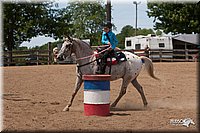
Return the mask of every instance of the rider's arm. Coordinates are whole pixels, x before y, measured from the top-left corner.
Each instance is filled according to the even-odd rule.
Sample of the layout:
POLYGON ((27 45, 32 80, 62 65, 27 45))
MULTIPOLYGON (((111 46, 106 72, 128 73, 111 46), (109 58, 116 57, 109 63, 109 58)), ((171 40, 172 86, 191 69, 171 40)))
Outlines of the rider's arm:
POLYGON ((113 42, 112 49, 116 49, 115 48, 118 43, 118 41, 114 33, 112 35, 113 42))
POLYGON ((102 41, 101 39, 102 44, 108 44, 109 41, 108 40, 105 34, 103 32, 102 37, 102 41))

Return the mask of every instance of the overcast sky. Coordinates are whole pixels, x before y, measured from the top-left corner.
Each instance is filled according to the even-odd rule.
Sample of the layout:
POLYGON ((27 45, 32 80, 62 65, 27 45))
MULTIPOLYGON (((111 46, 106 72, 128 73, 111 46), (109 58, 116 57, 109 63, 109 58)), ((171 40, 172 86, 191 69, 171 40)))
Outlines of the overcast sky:
MULTIPOLYGON (((117 31, 113 31, 115 34, 120 33, 121 30, 124 26, 129 25, 133 25, 131 26, 135 27, 135 10, 136 12, 135 4, 133 4, 133 1, 135 0, 111 0, 112 8, 113 9, 111 15, 112 13, 112 23, 114 23, 117 28, 117 31)), ((147 15, 146 10, 147 12, 147 1, 145 0, 139 0, 136 2, 141 2, 138 6, 138 26, 136 27, 143 28, 153 28, 153 18, 149 18, 147 15)), ((46 37, 36 37, 31 39, 31 42, 25 42, 20 46, 26 46, 31 47, 36 46, 40 46, 46 43, 52 41, 56 41, 52 38, 46 37)), ((68 0, 57 0, 57 2, 60 8, 62 8, 66 6, 68 0)))

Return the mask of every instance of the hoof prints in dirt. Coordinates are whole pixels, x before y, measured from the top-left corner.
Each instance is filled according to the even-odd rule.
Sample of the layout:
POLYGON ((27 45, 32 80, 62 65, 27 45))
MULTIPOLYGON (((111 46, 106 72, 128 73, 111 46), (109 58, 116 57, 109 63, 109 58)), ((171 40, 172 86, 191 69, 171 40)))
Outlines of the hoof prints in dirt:
POLYGON ((38 104, 43 105, 49 104, 54 105, 59 105, 60 103, 56 101, 48 103, 49 102, 42 101, 36 102, 38 101, 32 101, 31 100, 31 99, 20 97, 19 94, 9 93, 5 93, 7 94, 3 94, 3 98, 4 100, 19 101, 30 101, 32 102, 30 103, 34 105, 38 104))
POLYGON ((7 94, 3 94, 3 99, 7 100, 18 101, 30 101, 31 99, 26 98, 22 98, 19 96, 18 95, 20 94, 16 94, 8 93, 7 94))
POLYGON ((61 103, 57 102, 50 102, 50 103, 43 101, 38 102, 34 101, 30 103, 34 104, 38 104, 43 105, 49 104, 54 105, 59 105, 61 103))

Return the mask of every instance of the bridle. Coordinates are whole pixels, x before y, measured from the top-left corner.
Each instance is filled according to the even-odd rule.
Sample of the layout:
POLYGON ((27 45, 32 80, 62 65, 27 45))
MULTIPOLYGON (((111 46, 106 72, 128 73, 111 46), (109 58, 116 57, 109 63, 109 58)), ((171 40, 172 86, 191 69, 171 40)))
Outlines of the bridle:
MULTIPOLYGON (((70 52, 70 58, 72 54, 73 45, 73 42, 76 40, 72 39, 69 39, 70 44, 66 45, 66 49, 65 52, 68 51, 70 52)), ((110 47, 107 48, 98 53, 95 53, 91 55, 76 59, 76 61, 77 61, 89 58, 93 56, 99 55, 100 54, 108 50, 110 47)), ((101 58, 96 58, 96 59, 87 63, 80 65, 77 64, 78 69, 79 68, 90 64, 100 59, 101 58)))
POLYGON ((65 54, 67 50, 68 51, 71 53, 69 55, 71 58, 73 45, 73 40, 69 40, 70 42, 70 44, 66 45, 66 48, 64 52, 65 54))

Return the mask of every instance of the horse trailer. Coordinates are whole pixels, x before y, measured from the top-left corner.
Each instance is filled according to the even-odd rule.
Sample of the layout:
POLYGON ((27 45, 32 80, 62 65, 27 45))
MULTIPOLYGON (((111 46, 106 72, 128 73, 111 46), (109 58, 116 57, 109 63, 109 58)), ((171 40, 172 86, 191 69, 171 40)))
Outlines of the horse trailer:
MULTIPOLYGON (((147 46, 151 49, 154 50, 164 49, 167 50, 172 50, 173 48, 172 41, 172 37, 167 37, 167 36, 165 37, 157 36, 149 34, 150 35, 145 36, 139 35, 141 36, 130 37, 126 37, 125 40, 125 49, 130 50, 132 49, 137 51, 137 50, 140 52, 135 52, 137 55, 137 53, 141 53, 142 52, 141 50, 146 48, 147 46)), ((150 50, 150 56, 148 57, 153 58, 159 58, 159 55, 155 55, 151 54, 152 51, 150 50)), ((173 56, 171 55, 164 55, 161 57, 168 58, 173 58, 173 56)), ((166 53, 171 53, 169 52, 173 53, 170 51, 166 51, 166 53)))

